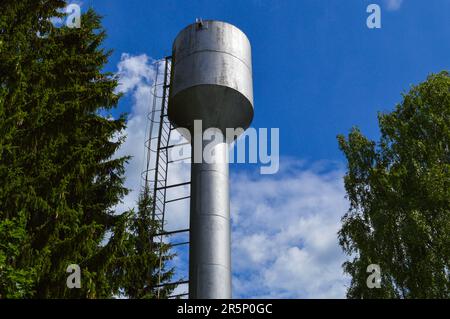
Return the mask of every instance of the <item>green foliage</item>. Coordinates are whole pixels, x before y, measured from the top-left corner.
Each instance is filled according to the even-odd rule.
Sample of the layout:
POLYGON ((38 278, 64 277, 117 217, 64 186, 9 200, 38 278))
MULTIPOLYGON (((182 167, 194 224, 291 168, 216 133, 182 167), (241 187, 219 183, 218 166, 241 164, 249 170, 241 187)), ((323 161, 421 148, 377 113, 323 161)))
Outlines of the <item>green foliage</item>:
POLYGON ((173 268, 167 270, 167 261, 171 260, 174 255, 169 253, 170 246, 164 243, 160 243, 156 235, 161 232, 161 225, 152 219, 151 212, 152 200, 148 195, 148 191, 144 190, 140 196, 137 212, 132 212, 129 220, 127 236, 124 242, 122 253, 112 272, 117 283, 122 290, 122 294, 130 298, 148 299, 159 298, 166 298, 173 290, 177 286, 171 285, 155 288, 158 283, 165 283, 169 282, 173 275, 173 268), (160 262, 161 258, 161 271, 159 270, 160 262))
POLYGON ((0 287, 2 287, 2 294, 0 297, 9 298, 19 298, 30 297, 31 295, 33 280, 35 277, 33 270, 29 270, 21 265, 17 260, 20 257, 22 248, 26 243, 25 221, 23 212, 20 212, 16 218, 0 221, 0 287))
POLYGON ((352 259, 344 264, 344 271, 351 275, 352 281, 347 293, 349 298, 450 298, 450 107, 450 77, 446 71, 429 77, 426 82, 412 88, 392 113, 379 115, 381 137, 378 143, 368 140, 356 127, 351 131, 348 137, 338 136, 339 144, 348 161, 348 171, 344 180, 350 206, 349 210, 342 219, 343 224, 339 234, 340 243, 344 250, 352 259), (382 281, 380 289, 368 289, 366 283, 367 276, 366 269, 369 264, 380 264, 382 281))
MULTIPOLYGON (((125 116, 115 119, 99 116, 100 111, 106 113, 117 105, 120 96, 114 92, 118 84, 115 75, 101 71, 111 54, 101 47, 106 35, 101 26, 100 18, 92 9, 83 14, 80 28, 55 27, 48 19, 62 16, 61 9, 67 4, 63 0, 3 0, 0 6, 0 128, 0 298, 107 298, 118 295, 124 290, 128 292, 133 284, 142 285, 137 277, 132 284, 123 275, 119 281, 114 272, 131 273, 138 271, 129 267, 147 266, 127 261, 127 251, 143 244, 140 237, 131 242, 133 236, 127 227, 134 224, 133 212, 117 215, 112 209, 128 191, 123 186, 124 166, 128 157, 113 158, 124 139, 116 138, 125 127, 125 116), (66 284, 68 264, 80 264, 82 289, 67 289, 66 284)), ((140 293, 128 294, 133 297, 142 297, 140 293)))

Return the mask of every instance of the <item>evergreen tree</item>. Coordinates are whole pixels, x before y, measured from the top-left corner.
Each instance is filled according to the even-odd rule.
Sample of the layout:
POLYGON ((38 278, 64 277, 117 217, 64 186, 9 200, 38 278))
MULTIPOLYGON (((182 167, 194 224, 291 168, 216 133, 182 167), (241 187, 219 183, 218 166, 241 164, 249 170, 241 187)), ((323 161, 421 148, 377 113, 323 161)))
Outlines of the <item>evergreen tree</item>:
POLYGON ((354 258, 344 264, 344 270, 353 277, 348 292, 349 298, 450 298, 450 76, 446 71, 436 75, 431 75, 426 82, 412 88, 392 113, 378 115, 381 134, 380 142, 376 143, 364 137, 358 129, 353 129, 346 140, 342 135, 338 137, 340 147, 348 160, 348 171, 345 177, 345 186, 351 206, 343 218, 343 224, 339 234, 340 243, 346 253, 354 258), (381 288, 369 289, 366 283, 368 277, 367 268, 370 264, 378 264, 381 269, 381 288))
MULTIPOLYGON (((113 74, 102 71, 111 53, 100 47, 106 35, 101 26, 100 18, 92 9, 82 15, 81 28, 55 27, 49 20, 54 17, 63 17, 62 11, 66 4, 63 0, 3 0, 0 4, 0 261, 0 298, 34 297, 39 298, 109 298, 133 285, 114 275, 114 271, 134 273, 135 269, 118 269, 119 265, 139 267, 137 263, 124 263, 124 251, 135 245, 146 245, 136 240, 131 243, 128 227, 132 213, 117 215, 112 209, 128 191, 123 186, 124 165, 128 158, 113 158, 123 139, 116 138, 125 127, 125 116, 113 119, 100 116, 100 111, 107 112, 117 105, 120 96, 114 93, 118 80, 113 74), (67 289, 67 268, 71 263, 81 266, 81 289, 67 289)), ((133 297, 142 295, 129 293, 133 297)))
POLYGON ((172 259, 174 255, 169 252, 170 245, 159 242, 157 234, 161 233, 161 224, 156 220, 152 219, 151 213, 152 201, 146 189, 142 191, 139 199, 137 212, 132 211, 127 228, 127 235, 124 246, 123 254, 116 264, 113 273, 118 284, 122 288, 121 293, 130 298, 148 299, 165 298, 170 295, 176 285, 166 285, 157 287, 158 283, 167 284, 171 279, 174 272, 173 268, 167 269, 167 262, 172 259))

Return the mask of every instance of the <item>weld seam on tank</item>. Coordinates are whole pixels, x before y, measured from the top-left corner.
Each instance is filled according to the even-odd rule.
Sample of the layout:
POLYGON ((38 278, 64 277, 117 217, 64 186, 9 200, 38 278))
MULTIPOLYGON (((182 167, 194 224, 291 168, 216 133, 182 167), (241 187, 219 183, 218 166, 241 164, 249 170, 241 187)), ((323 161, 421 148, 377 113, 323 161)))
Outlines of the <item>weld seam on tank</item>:
POLYGON ((181 57, 174 65, 176 65, 185 59, 192 55, 205 52, 209 52, 220 53, 228 55, 233 57, 242 62, 249 70, 250 71, 252 71, 252 69, 245 61, 233 54, 228 52, 216 50, 210 50, 204 49, 206 50, 200 50, 193 52, 190 53, 181 57))

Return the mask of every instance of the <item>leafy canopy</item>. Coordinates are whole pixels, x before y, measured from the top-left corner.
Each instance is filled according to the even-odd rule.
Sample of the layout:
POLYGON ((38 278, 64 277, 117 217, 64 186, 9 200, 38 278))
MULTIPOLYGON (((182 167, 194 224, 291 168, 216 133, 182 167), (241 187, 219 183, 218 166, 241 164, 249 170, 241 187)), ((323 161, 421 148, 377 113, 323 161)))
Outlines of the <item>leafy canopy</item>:
POLYGON ((348 293, 349 298, 450 298, 450 123, 450 75, 446 72, 428 76, 428 80, 416 86, 403 96, 403 100, 392 113, 379 115, 380 139, 377 143, 368 139, 355 127, 346 138, 338 135, 339 146, 347 158, 348 170, 344 180, 350 206, 349 210, 342 219, 342 227, 339 233, 339 238, 342 248, 352 259, 344 264, 344 269, 352 278, 348 293), (369 274, 365 271, 370 264, 378 264, 381 269, 381 289, 369 289, 365 283, 369 274))

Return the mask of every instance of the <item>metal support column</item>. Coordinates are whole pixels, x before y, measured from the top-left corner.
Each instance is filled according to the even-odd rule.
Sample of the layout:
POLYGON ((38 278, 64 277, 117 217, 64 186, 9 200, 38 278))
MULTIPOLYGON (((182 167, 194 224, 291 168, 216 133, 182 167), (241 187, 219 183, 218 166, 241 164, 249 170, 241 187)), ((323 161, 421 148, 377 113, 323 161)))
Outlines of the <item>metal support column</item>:
MULTIPOLYGON (((191 193, 190 226, 189 283, 189 297, 193 299, 226 299, 231 298, 230 216, 229 197, 229 185, 228 144, 225 142, 216 144, 213 148, 215 156, 211 163, 206 163, 202 157, 200 164, 196 162, 195 154, 191 169, 191 193)), ((203 139, 194 136, 193 143, 201 139, 204 147, 207 143, 203 139)), ((222 134, 219 130, 216 134, 222 134)), ((192 153, 194 155, 194 146, 192 153)))

